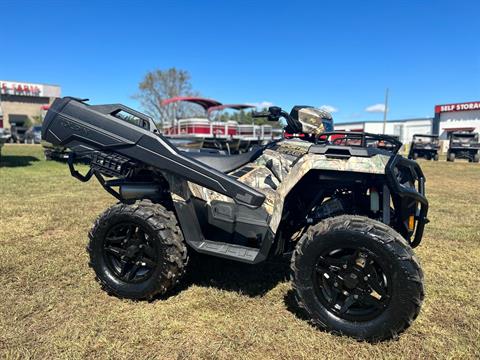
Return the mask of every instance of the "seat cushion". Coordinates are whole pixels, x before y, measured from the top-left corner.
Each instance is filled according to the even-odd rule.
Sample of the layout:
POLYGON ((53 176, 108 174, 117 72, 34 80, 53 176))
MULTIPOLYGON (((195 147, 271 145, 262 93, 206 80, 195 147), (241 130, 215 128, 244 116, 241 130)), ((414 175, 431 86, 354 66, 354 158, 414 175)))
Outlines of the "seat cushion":
POLYGON ((263 153, 263 148, 259 147, 253 149, 249 152, 237 155, 229 155, 211 154, 188 152, 183 152, 184 155, 200 162, 223 173, 228 173, 237 169, 248 163, 253 161, 259 157, 263 153))

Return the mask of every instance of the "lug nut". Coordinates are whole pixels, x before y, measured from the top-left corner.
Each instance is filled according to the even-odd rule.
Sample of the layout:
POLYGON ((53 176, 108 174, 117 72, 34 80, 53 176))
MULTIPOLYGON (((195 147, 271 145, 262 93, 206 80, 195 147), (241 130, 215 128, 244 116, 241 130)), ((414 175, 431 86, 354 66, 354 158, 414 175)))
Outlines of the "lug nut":
POLYGON ((368 280, 368 276, 366 276, 363 278, 365 282, 366 281, 368 280))
POLYGON ((359 296, 356 294, 354 295, 354 299, 358 299, 359 296))
POLYGON ((338 283, 336 281, 334 284, 334 287, 338 287, 338 283))
POLYGON ((345 263, 342 267, 344 268, 342 269, 346 269, 347 267, 347 265, 345 263))

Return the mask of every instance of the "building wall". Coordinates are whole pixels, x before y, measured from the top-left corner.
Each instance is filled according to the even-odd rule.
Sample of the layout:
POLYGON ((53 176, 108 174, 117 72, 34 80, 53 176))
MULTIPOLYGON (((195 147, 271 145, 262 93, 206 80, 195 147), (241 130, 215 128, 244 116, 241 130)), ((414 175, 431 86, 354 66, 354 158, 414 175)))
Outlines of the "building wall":
POLYGON ((3 116, 3 120, 0 124, 1 127, 7 128, 11 128, 11 120, 16 120, 20 121, 28 119, 30 122, 34 122, 37 118, 42 118, 44 111, 42 113, 42 106, 49 105, 57 98, 61 96, 61 87, 54 85, 26 83, 0 80, 0 112, 3 116))
POLYGON ((357 123, 343 123, 338 124, 334 123, 334 129, 340 131, 364 131, 365 122, 359 122, 357 123))
MULTIPOLYGON (((393 135, 398 136, 400 141, 404 143, 410 142, 413 135, 416 134, 431 134, 432 118, 423 118, 419 119, 411 119, 394 121, 389 121, 386 123, 385 132, 388 135, 393 135)), ((335 124, 335 130, 356 131, 363 131, 375 134, 383 134, 383 122, 379 121, 371 121, 369 122, 364 122, 341 124, 335 124)))
POLYGON ((36 117, 41 117, 42 114, 41 109, 41 105, 48 105, 52 103, 54 99, 52 98, 34 98, 37 100, 32 102, 30 98, 28 102, 23 99, 16 99, 15 97, 11 97, 10 99, 6 101, 2 100, 1 104, 3 116, 3 128, 10 128, 11 125, 10 122, 11 115, 25 115, 33 122, 36 117))
POLYGON ((439 134, 441 139, 447 139, 449 130, 453 129, 457 129, 460 131, 464 129, 475 132, 480 132, 480 110, 471 111, 445 112, 440 114, 440 123, 439 134))

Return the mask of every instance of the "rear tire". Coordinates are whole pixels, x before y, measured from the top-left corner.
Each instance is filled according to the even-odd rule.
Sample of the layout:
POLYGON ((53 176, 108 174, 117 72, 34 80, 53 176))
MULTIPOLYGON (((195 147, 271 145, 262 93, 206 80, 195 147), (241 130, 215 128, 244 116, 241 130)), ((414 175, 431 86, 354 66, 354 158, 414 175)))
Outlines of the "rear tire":
POLYGON ((90 241, 87 250, 90 256, 90 265, 96 274, 96 278, 106 292, 121 298, 138 299, 149 299, 158 294, 165 294, 176 286, 185 272, 188 261, 187 250, 180 228, 177 224, 175 214, 165 209, 162 205, 152 203, 148 201, 139 201, 130 205, 120 203, 113 206, 100 215, 89 234, 90 241))
POLYGON ((454 162, 455 160, 455 153, 449 153, 447 156, 447 160, 451 162, 454 162))
POLYGON ((418 153, 414 152, 412 158, 414 159, 412 160, 417 160, 418 156, 418 153))
POLYGON ((439 154, 437 153, 433 156, 433 160, 436 161, 440 160, 439 159, 439 154))
POLYGON ((422 270, 410 246, 398 233, 384 224, 366 217, 344 215, 324 220, 310 227, 297 245, 291 261, 293 287, 296 294, 298 305, 306 311, 315 325, 333 333, 347 335, 360 340, 379 341, 395 337, 408 328, 419 313, 424 296, 422 270), (349 248, 353 255, 342 256, 349 248))

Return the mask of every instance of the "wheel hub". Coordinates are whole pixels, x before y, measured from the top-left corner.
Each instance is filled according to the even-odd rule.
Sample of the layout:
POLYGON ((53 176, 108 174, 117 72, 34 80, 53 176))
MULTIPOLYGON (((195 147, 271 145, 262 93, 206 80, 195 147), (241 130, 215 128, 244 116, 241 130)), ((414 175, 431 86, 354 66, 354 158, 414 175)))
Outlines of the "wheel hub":
POLYGON ((316 291, 321 302, 332 312, 338 316, 353 321, 363 321, 374 318, 386 307, 389 301, 389 282, 385 276, 384 270, 377 262, 375 254, 365 249, 350 249, 336 249, 320 257, 316 266, 315 273, 317 287, 316 291))
POLYGON ((349 289, 353 289, 357 287, 359 283, 359 280, 357 275, 353 273, 349 273, 344 279, 344 285, 349 289))
POLYGON ((126 258, 131 259, 135 258, 138 254, 139 253, 139 249, 138 246, 134 245, 130 245, 126 250, 126 255, 125 253, 126 258))
POLYGON ((123 281, 130 282, 139 282, 144 280, 151 275, 158 264, 158 258, 154 243, 150 241, 149 234, 139 225, 132 223, 123 223, 113 227, 107 234, 104 241, 104 254, 108 266, 115 275, 123 281))

